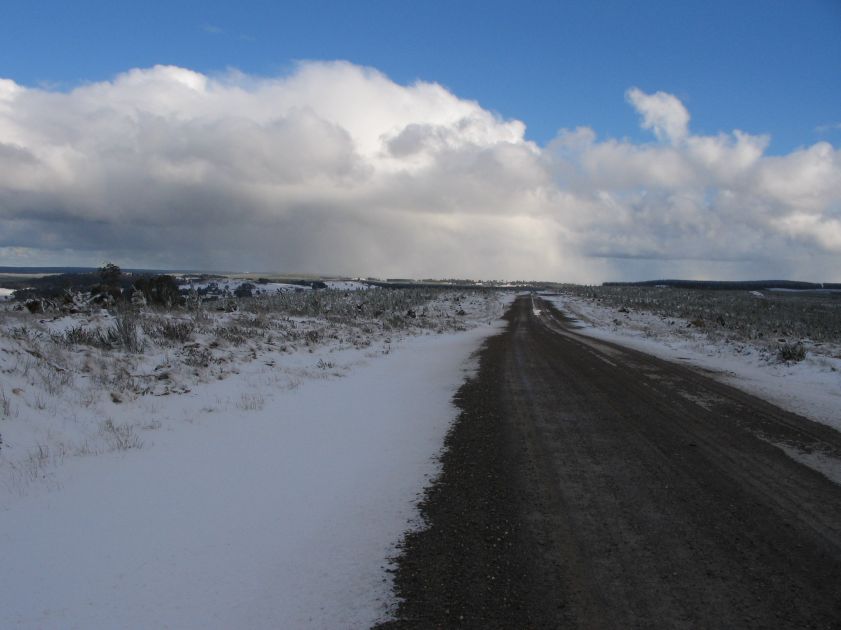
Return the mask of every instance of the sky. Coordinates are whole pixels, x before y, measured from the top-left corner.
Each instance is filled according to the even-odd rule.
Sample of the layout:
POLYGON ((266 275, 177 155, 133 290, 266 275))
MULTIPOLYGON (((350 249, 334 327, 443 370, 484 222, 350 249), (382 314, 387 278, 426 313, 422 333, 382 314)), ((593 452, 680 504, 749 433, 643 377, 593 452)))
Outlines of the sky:
POLYGON ((409 277, 519 278, 587 282, 664 277, 841 279, 841 3, 836 0, 692 2, 255 2, 4 2, 0 27, 0 265, 98 265, 109 259, 125 266, 273 271, 409 277))

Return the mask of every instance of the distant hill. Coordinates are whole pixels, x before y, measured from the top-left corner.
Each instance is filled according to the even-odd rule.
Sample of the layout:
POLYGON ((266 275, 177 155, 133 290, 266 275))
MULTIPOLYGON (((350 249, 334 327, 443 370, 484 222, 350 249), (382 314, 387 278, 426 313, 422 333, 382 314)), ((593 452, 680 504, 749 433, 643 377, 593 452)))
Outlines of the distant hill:
MULTIPOLYGON (((98 272, 99 267, 22 267, 0 266, 0 275, 5 274, 85 274, 98 272)), ((127 273, 147 275, 148 274, 173 273, 171 271, 148 269, 142 269, 122 268, 123 272, 127 273)))
POLYGON ((0 266, 0 274, 53 274, 76 273, 87 273, 96 271, 96 268, 88 267, 22 267, 0 266))

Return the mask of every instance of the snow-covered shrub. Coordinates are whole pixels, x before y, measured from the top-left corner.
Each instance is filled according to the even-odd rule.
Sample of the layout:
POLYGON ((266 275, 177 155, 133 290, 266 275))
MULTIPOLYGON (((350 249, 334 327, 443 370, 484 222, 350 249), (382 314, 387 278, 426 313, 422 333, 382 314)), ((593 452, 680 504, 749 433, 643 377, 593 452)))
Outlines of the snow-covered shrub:
POLYGON ((806 351, 802 343, 798 342, 794 343, 783 342, 779 347, 778 352, 779 359, 784 362, 798 362, 804 360, 806 356, 806 351))
POLYGON ((91 329, 82 325, 78 325, 67 329, 60 333, 55 333, 51 335, 54 342, 69 347, 74 347, 78 345, 85 345, 93 347, 106 348, 110 348, 109 336, 103 331, 95 328, 91 329))
POLYGON ((11 416, 11 402, 6 395, 4 388, 0 385, 0 418, 7 417, 11 416))
POLYGON ((169 308, 173 306, 184 304, 184 299, 181 295, 178 285, 174 277, 169 275, 158 275, 149 277, 141 277, 136 280, 134 284, 135 290, 142 292, 147 303, 153 305, 163 306, 169 308))
POLYGON ((841 299, 836 295, 765 291, 757 296, 755 292, 744 291, 685 289, 644 286, 609 286, 591 287, 570 285, 565 287, 563 292, 593 300, 600 304, 617 308, 624 307, 668 317, 704 321, 706 334, 712 335, 721 334, 733 335, 748 340, 765 340, 769 343, 779 337, 807 339, 814 342, 841 342, 841 299))
POLYGON ((116 313, 113 325, 106 331, 107 339, 110 344, 121 347, 128 352, 135 353, 139 353, 143 351, 144 345, 143 341, 139 334, 138 325, 139 318, 136 312, 130 309, 122 309, 116 313))
POLYGON ((211 351, 205 347, 197 345, 185 346, 183 357, 183 361, 185 365, 195 368, 205 368, 209 366, 213 358, 211 351))
POLYGON ((252 293, 255 288, 255 284, 244 282, 237 287, 234 291, 234 296, 238 298, 245 298, 252 297, 252 293))
POLYGON ((69 385, 73 382, 73 374, 68 370, 44 361, 38 365, 36 372, 40 378, 44 389, 49 395, 54 396, 60 394, 69 385))
POLYGON ((230 405, 241 410, 257 410, 269 404, 267 389, 265 401, 260 388, 293 389, 306 379, 338 377, 346 372, 348 362, 389 352, 406 336, 454 330, 494 319, 501 315, 503 301, 485 291, 454 292, 448 289, 376 289, 361 291, 321 289, 257 294, 249 298, 224 297, 239 307, 222 313, 223 300, 200 302, 197 292, 182 304, 167 306, 124 300, 107 310, 104 305, 74 298, 71 309, 52 308, 38 315, 0 303, 0 431, 4 441, 0 469, 0 490, 6 474, 13 487, 22 489, 33 480, 47 478, 66 453, 75 456, 142 447, 144 433, 172 420, 159 412, 176 395, 243 372, 258 383, 230 398, 230 405), (344 354, 353 348, 363 352, 344 354))
POLYGON ((143 441, 136 433, 134 427, 128 424, 120 425, 115 424, 110 417, 101 423, 100 427, 100 431, 103 437, 112 449, 121 451, 132 449, 140 449, 143 445, 143 441))
POLYGON ((176 344, 182 344, 189 341, 195 329, 194 321, 165 318, 160 320, 144 323, 144 331, 157 343, 161 345, 176 344))
POLYGON ((263 409, 265 402, 264 398, 261 394, 242 393, 239 401, 238 401, 236 406, 241 409, 247 411, 255 411, 263 409))
POLYGON ((244 329, 234 323, 233 325, 223 326, 218 326, 214 331, 217 338, 225 341, 234 346, 239 346, 244 344, 250 335, 244 329))

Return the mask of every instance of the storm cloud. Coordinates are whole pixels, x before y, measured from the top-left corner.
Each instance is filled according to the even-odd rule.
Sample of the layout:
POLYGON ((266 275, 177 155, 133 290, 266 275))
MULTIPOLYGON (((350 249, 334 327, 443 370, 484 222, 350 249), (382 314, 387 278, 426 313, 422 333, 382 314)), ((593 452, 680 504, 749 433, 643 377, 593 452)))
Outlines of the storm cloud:
POLYGON ((599 137, 588 127, 565 129, 545 147, 526 140, 524 123, 505 119, 433 83, 396 84, 378 71, 344 62, 310 63, 276 79, 232 73, 213 77, 170 65, 131 70, 109 81, 80 86, 67 93, 33 88, 0 79, 0 264, 98 264, 108 259, 132 266, 312 272, 411 277, 535 278, 580 281, 659 276, 738 277, 780 276, 838 280, 841 251, 841 156, 831 144, 821 142, 778 157, 766 154, 770 138, 736 131, 710 136, 692 135, 688 109, 673 95, 630 88, 625 99, 639 114, 641 128, 652 132, 650 143, 599 137))

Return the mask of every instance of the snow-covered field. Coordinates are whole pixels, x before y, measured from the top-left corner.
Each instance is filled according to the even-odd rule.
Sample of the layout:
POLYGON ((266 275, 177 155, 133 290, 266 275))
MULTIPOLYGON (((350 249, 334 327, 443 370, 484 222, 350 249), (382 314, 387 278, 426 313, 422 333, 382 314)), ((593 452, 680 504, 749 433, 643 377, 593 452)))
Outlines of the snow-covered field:
POLYGON ((246 284, 254 287, 253 291, 254 295, 268 295, 285 292, 310 290, 309 286, 277 282, 258 283, 254 281, 245 279, 222 278, 213 280, 181 282, 178 289, 185 290, 193 290, 201 292, 209 291, 211 294, 232 296, 241 285, 246 284))
POLYGON ((370 288, 370 286, 364 283, 357 281, 347 280, 349 281, 326 281, 325 283, 329 288, 337 290, 366 290, 370 288))
POLYGON ((256 301, 236 312, 143 312, 136 320, 102 311, 66 316, 0 312, 0 627, 45 628, 363 628, 384 617, 393 603, 387 563, 406 528, 418 525, 414 502, 436 470, 434 458, 456 413, 450 402, 483 338, 492 333, 511 296, 494 293, 391 293, 311 292, 290 294, 281 302, 256 301))
MULTIPOLYGON (((178 287, 183 290, 208 291, 209 289, 215 294, 222 294, 233 295, 237 288, 244 284, 249 284, 253 286, 253 294, 258 295, 269 295, 286 292, 296 292, 312 290, 310 286, 299 284, 294 284, 279 282, 259 282, 251 279, 219 278, 214 280, 190 281, 181 282, 178 287)), ((329 289, 343 291, 366 290, 370 288, 367 284, 358 281, 348 280, 334 280, 323 282, 329 289)))
POLYGON ((697 365, 713 372, 719 379, 789 410, 841 430, 841 343, 818 342, 802 339, 807 354, 801 362, 781 362, 777 351, 779 340, 774 335, 768 340, 753 339, 715 327, 692 325, 685 319, 658 314, 643 309, 608 306, 589 298, 565 294, 546 297, 567 314, 577 319, 581 327, 579 332, 597 338, 619 343, 669 360, 697 365))

